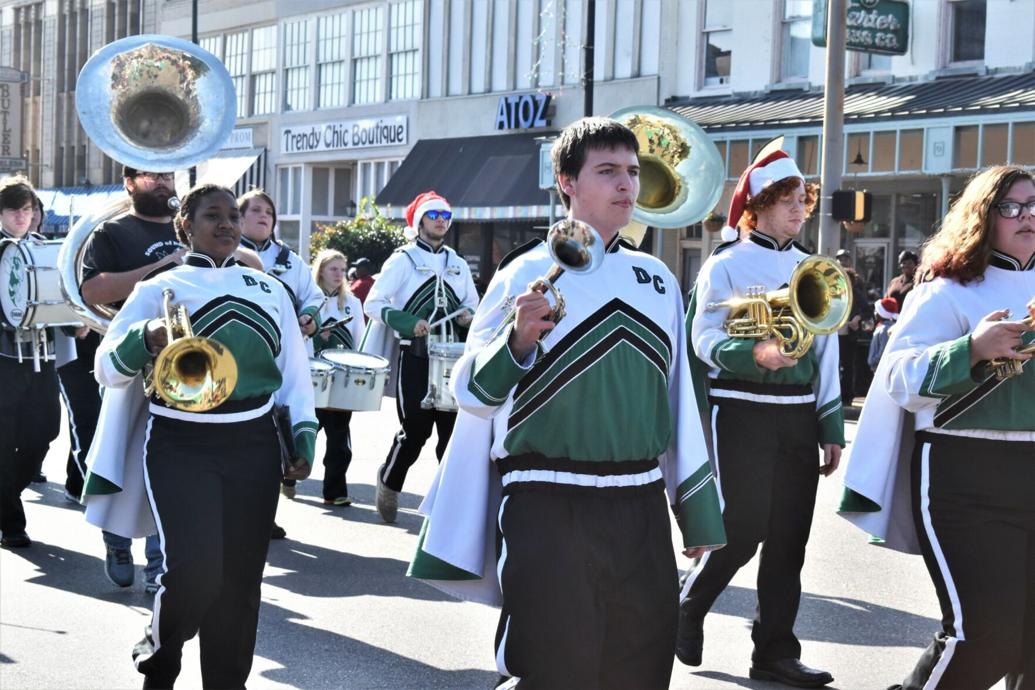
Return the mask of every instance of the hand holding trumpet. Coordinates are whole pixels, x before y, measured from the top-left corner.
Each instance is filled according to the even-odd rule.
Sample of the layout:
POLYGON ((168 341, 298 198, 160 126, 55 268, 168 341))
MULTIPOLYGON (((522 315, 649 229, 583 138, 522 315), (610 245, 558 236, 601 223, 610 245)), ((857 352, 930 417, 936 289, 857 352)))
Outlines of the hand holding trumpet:
POLYGON ((510 348, 516 359, 523 360, 533 351, 544 333, 550 331, 557 325, 553 317, 553 309, 544 293, 536 289, 537 285, 533 283, 526 292, 517 297, 515 304, 514 325, 508 343, 510 348))

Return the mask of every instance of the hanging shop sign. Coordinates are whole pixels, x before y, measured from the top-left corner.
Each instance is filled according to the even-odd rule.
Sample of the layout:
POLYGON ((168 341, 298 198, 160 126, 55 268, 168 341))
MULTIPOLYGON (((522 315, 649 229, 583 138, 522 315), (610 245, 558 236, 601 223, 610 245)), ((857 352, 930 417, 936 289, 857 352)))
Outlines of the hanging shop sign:
MULTIPOLYGON (((889 55, 903 55, 908 51, 909 39, 909 4, 902 0, 849 0, 847 14, 846 50, 889 55)), ((812 44, 821 47, 826 47, 827 20, 827 0, 813 0, 812 44)))

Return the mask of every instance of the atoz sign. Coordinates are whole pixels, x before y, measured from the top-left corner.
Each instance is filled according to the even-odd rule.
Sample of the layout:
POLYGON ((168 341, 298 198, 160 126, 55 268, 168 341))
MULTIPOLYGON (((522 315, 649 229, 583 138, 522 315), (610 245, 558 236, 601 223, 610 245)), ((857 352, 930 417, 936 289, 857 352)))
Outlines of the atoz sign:
MULTIPOLYGON (((847 14, 846 49, 855 51, 891 55, 903 55, 908 51, 909 31, 909 4, 901 0, 849 0, 847 14)), ((813 0, 812 44, 821 47, 826 47, 827 15, 827 0, 813 0)))
POLYGON ((551 126, 548 111, 553 95, 544 93, 528 93, 502 96, 499 98, 495 124, 496 130, 521 129, 526 129, 551 126))

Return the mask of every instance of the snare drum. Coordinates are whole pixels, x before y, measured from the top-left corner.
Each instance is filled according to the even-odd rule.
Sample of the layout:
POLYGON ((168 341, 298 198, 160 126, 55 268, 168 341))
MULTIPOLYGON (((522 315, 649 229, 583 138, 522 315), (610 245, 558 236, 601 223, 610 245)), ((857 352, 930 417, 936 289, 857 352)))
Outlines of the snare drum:
POLYGON ((349 350, 336 349, 322 351, 320 357, 334 367, 327 408, 348 411, 375 411, 380 409, 381 401, 388 378, 389 364, 387 360, 381 357, 349 350))
POLYGON ((464 351, 464 343, 453 342, 449 343, 430 342, 428 347, 429 359, 429 371, 428 390, 425 397, 421 402, 421 407, 425 409, 434 409, 442 411, 458 411, 458 406, 450 388, 450 381, 453 367, 464 351))
POLYGON ((314 403, 315 408, 327 408, 329 403, 334 367, 327 362, 317 358, 310 358, 309 362, 311 377, 314 393, 314 403))
POLYGON ((57 266, 57 257, 62 241, 44 241, 33 239, 16 239, 8 238, 0 241, 0 317, 10 327, 26 329, 47 326, 82 326, 82 321, 63 297, 57 266))

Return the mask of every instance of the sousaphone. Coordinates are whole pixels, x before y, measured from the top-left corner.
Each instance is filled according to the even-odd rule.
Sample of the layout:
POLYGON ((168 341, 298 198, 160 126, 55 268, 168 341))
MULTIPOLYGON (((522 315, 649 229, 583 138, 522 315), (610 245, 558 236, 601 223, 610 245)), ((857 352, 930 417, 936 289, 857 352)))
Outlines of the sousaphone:
MULTIPOLYGON (((236 93, 231 77, 219 59, 189 41, 162 35, 137 35, 118 40, 99 49, 82 68, 76 84, 76 106, 83 129, 92 142, 115 161, 140 170, 157 172, 183 170, 210 158, 220 150, 232 132, 235 122, 236 93)), ((107 328, 114 311, 103 307, 93 308, 81 299, 82 251, 91 233, 100 225, 129 211, 131 204, 129 197, 82 218, 70 229, 57 259, 63 293, 72 307, 89 326, 102 334, 107 328)))
POLYGON ((701 127, 691 120, 665 108, 649 106, 637 106, 618 110, 610 116, 630 128, 636 136, 639 144, 640 174, 640 191, 630 224, 620 232, 623 237, 637 245, 642 241, 647 225, 659 228, 680 228, 699 222, 716 206, 722 194, 725 177, 724 164, 714 144, 701 127))

